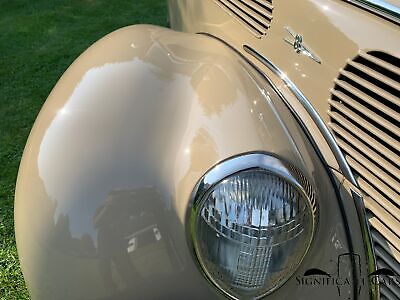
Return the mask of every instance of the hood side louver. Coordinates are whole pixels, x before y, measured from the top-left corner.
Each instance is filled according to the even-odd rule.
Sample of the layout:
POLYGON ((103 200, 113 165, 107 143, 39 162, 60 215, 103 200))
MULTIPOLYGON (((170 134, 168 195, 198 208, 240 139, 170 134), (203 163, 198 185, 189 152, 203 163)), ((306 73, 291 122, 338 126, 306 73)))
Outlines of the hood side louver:
POLYGON ((258 38, 263 37, 267 32, 270 27, 273 18, 272 14, 273 10, 272 0, 214 0, 217 4, 240 21, 244 25, 258 38))
MULTIPOLYGON (((381 51, 361 51, 355 59, 349 60, 346 66, 341 70, 331 94, 329 114, 330 118, 330 127, 352 170, 360 187, 363 192, 378 268, 389 268, 400 276, 400 128, 400 58, 381 51)), ((397 283, 381 287, 381 295, 389 299, 398 299, 395 295, 400 295, 400 287, 397 283)))

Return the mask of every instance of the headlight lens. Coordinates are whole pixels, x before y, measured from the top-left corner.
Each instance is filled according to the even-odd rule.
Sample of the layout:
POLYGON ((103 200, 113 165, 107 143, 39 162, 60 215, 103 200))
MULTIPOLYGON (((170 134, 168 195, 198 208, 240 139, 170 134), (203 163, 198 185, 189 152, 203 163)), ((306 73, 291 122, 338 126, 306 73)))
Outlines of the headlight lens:
MULTIPOLYGON (((195 208, 192 212, 192 235, 194 248, 200 264, 208 278, 224 292, 234 298, 257 298, 267 294, 285 282, 294 272, 300 264, 310 245, 313 235, 315 226, 316 208, 312 189, 300 172, 286 165, 274 157, 261 154, 251 154, 254 166, 234 173, 224 178, 206 190, 196 202, 195 208)), ((211 174, 214 179, 216 174, 211 174)))

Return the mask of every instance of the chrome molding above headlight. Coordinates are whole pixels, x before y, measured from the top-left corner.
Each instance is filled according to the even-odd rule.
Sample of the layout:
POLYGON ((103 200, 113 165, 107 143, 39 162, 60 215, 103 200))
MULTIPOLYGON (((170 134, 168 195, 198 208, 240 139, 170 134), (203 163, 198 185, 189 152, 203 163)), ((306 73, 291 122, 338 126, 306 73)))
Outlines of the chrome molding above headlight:
POLYGON ((280 77, 287 86, 296 97, 306 110, 309 114, 323 135, 330 148, 336 159, 339 165, 341 170, 347 179, 355 185, 357 185, 354 177, 352 172, 349 167, 343 155, 332 134, 318 113, 313 107, 310 102, 303 94, 297 86, 288 78, 284 72, 283 72, 269 60, 254 49, 247 45, 244 45, 243 47, 245 51, 254 57, 265 65, 273 72, 280 77))
MULTIPOLYGON (((344 176, 353 187, 352 192, 362 232, 365 253, 366 253, 368 269, 371 272, 376 270, 376 262, 374 250, 372 246, 372 238, 369 228, 368 221, 364 205, 360 194, 356 192, 358 185, 352 172, 346 160, 335 139, 322 119, 313 107, 309 101, 300 90, 274 63, 251 47, 244 45, 243 49, 267 67, 267 68, 280 77, 285 84, 305 108, 316 124, 326 140, 339 165, 344 176)), ((379 292, 376 286, 369 283, 370 299, 379 299, 379 292)), ((278 94, 280 94, 279 90, 264 73, 264 77, 267 78, 278 94)), ((283 100, 285 98, 281 96, 283 100)))
POLYGON ((225 294, 234 299, 257 299, 270 293, 284 284, 296 270, 305 256, 312 242, 318 217, 318 212, 314 189, 304 175, 294 166, 269 154, 263 153, 249 153, 225 160, 213 168, 204 175, 193 191, 191 205, 187 214, 187 222, 189 230, 188 240, 203 273, 206 277, 225 294))

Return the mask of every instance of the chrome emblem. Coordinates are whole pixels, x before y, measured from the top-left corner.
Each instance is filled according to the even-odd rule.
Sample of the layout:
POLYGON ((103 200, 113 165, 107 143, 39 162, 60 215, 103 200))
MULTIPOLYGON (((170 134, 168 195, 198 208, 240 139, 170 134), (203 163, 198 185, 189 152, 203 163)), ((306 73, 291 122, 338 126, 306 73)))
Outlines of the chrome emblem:
POLYGON ((310 58, 316 62, 320 64, 321 64, 321 60, 303 41, 303 36, 295 32, 289 27, 285 27, 285 29, 291 36, 291 38, 284 38, 284 41, 289 44, 293 47, 296 53, 304 55, 310 58))

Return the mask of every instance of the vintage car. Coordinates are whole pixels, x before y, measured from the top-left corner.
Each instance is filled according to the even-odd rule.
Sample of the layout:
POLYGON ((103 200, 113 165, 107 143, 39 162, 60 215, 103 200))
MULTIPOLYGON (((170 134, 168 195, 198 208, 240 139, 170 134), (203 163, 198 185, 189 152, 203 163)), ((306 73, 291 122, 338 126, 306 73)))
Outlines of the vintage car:
POLYGON ((400 1, 392 0, 169 0, 169 28, 146 25, 129 26, 108 34, 85 51, 68 69, 53 89, 36 120, 24 151, 17 182, 15 206, 16 239, 22 268, 32 299, 272 299, 400 299, 400 141, 400 1))

